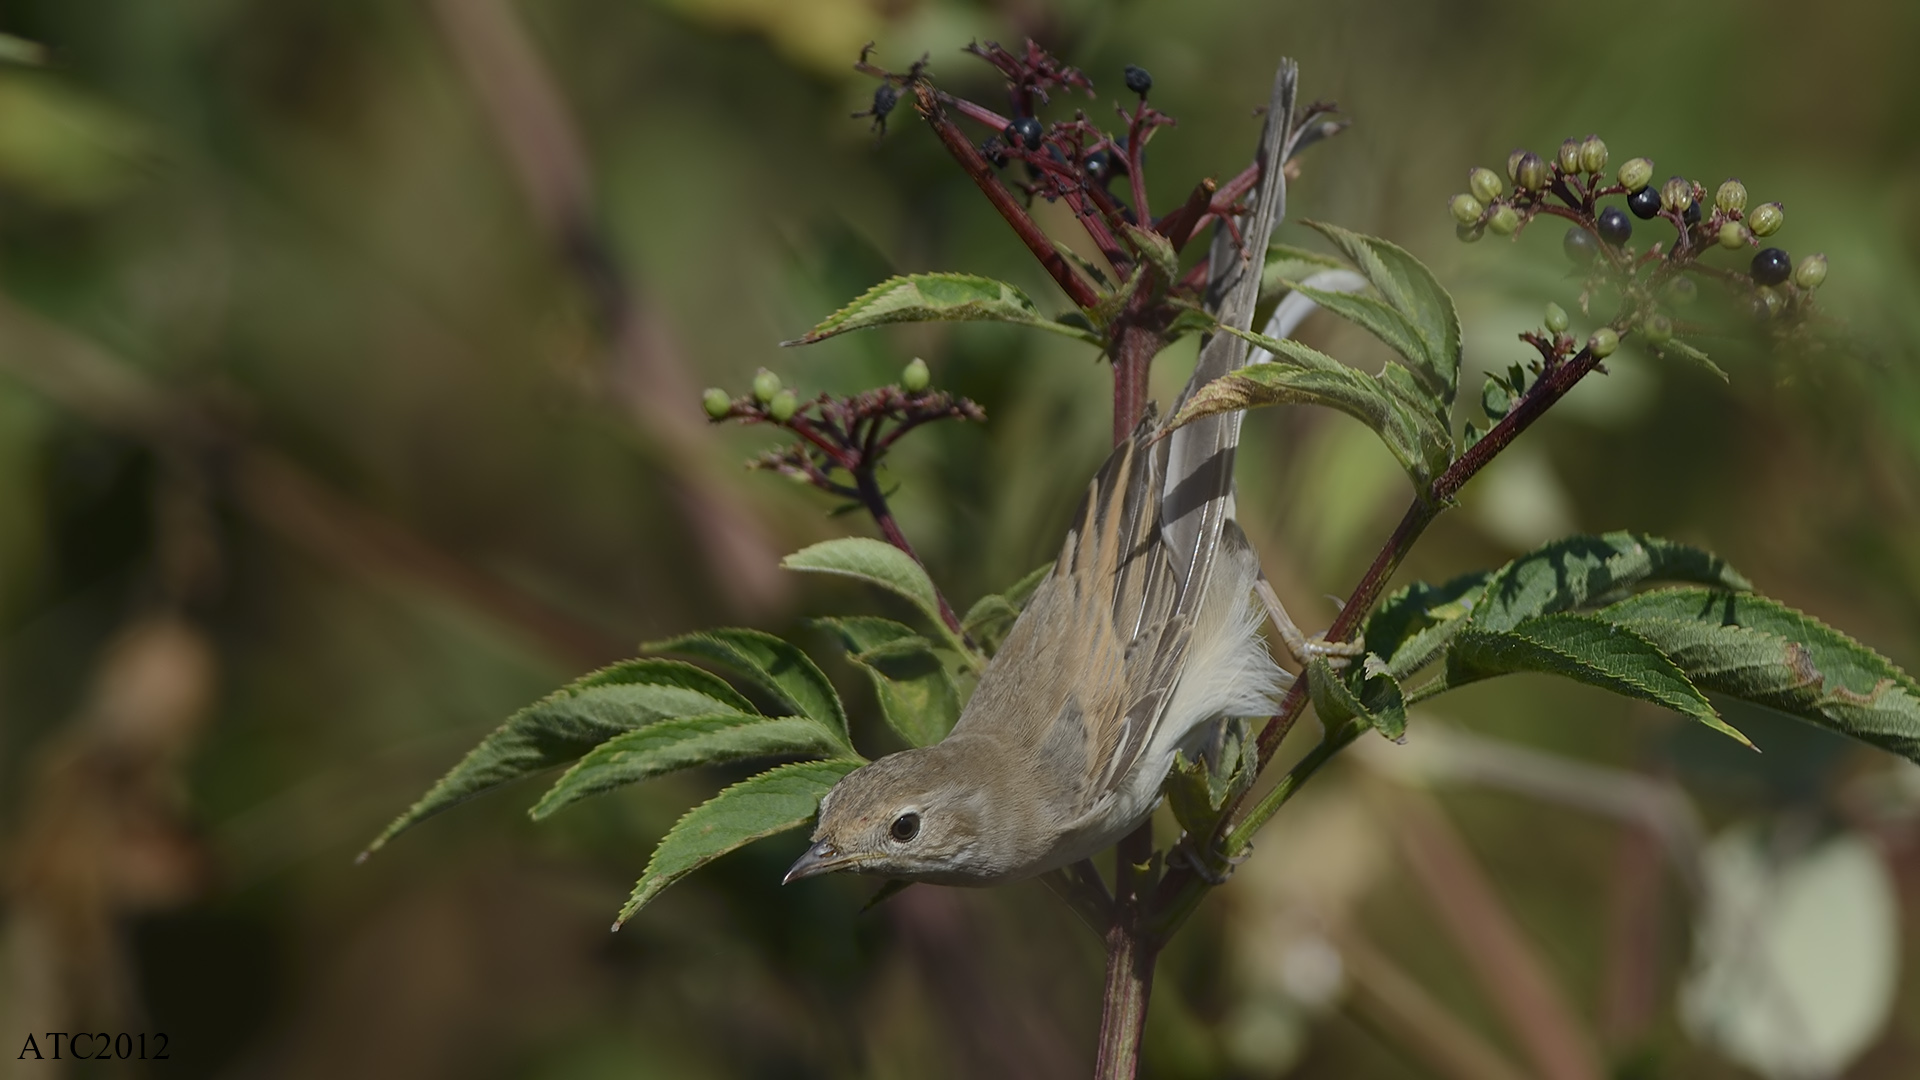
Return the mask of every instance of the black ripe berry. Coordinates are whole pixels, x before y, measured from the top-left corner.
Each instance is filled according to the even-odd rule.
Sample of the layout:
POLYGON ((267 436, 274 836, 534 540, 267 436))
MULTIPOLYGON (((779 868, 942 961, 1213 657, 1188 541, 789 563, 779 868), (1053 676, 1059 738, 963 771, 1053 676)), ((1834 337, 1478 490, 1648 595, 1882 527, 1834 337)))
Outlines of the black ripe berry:
POLYGON ((1145 69, 1129 64, 1124 70, 1124 81, 1128 90, 1144 97, 1151 90, 1153 82, 1152 77, 1145 69))
POLYGON ((1696 224, 1701 220, 1702 213, 1698 199, 1690 202, 1682 214, 1683 221, 1690 226, 1696 224))
POLYGON ((1037 119, 1030 117, 1022 117, 1011 122, 1003 132, 1003 136, 1010 146, 1024 146, 1028 151, 1037 150, 1041 144, 1043 136, 1043 127, 1037 119))
POLYGON ((878 120, 883 120, 895 107, 899 98, 899 92, 892 84, 883 82, 875 90, 872 102, 872 114, 878 120))
POLYGON ((1104 184, 1110 180, 1112 175, 1112 163, 1110 154, 1105 150, 1099 150, 1088 155, 1084 162, 1084 169, 1087 177, 1097 183, 1104 184))
POLYGON ((1616 207, 1607 207, 1600 212, 1597 220, 1598 232, 1601 239, 1614 246, 1618 246, 1624 243, 1630 238, 1632 231, 1632 224, 1626 213, 1616 207))
POLYGON ((1655 217, 1661 209, 1661 197, 1659 188, 1649 185, 1633 193, 1628 200, 1629 208, 1635 216, 1643 220, 1649 220, 1655 217))
POLYGON ((1578 227, 1568 229, 1563 242, 1563 250, 1569 260, 1578 266, 1585 266, 1591 263, 1598 250, 1598 244, 1592 233, 1578 227))
POLYGON ((1751 264, 1751 272, 1754 280, 1763 285, 1777 285, 1787 280, 1793 269, 1791 257, 1785 250, 1778 248, 1765 248, 1755 255, 1751 264))

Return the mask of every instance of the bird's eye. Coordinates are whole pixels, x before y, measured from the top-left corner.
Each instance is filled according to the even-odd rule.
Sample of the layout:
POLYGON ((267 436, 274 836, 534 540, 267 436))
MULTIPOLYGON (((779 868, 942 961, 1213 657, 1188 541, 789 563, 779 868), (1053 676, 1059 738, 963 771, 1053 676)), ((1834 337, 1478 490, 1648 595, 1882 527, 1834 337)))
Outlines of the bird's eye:
POLYGON ((900 815, 891 823, 889 831, 893 840, 900 843, 906 843, 911 841, 917 836, 920 826, 920 817, 918 813, 909 812, 900 815))

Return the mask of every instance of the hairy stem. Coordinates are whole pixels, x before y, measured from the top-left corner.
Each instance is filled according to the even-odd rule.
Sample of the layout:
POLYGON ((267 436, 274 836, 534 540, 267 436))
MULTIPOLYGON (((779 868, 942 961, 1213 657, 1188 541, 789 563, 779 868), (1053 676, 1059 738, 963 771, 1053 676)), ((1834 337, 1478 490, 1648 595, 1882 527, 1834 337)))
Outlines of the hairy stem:
POLYGON ((1151 818, 1120 842, 1116 850, 1114 913, 1106 935, 1107 965, 1098 1053, 1095 1080, 1133 1080, 1138 1071, 1139 1049, 1149 1002, 1160 940, 1146 926, 1146 902, 1155 888, 1152 825, 1151 818))

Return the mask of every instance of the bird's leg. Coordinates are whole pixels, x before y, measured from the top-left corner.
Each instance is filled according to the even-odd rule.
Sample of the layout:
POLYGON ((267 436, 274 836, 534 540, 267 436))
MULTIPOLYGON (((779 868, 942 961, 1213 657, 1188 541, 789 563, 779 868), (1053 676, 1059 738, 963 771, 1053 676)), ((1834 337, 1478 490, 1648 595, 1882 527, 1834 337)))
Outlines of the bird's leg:
POLYGON ((1325 657, 1334 669, 1342 669, 1352 658, 1365 655, 1364 639, 1348 642, 1332 642, 1321 636, 1307 637, 1292 620, 1263 573, 1256 580, 1255 589, 1266 609, 1268 615, 1294 660, 1304 669, 1313 659, 1325 657))

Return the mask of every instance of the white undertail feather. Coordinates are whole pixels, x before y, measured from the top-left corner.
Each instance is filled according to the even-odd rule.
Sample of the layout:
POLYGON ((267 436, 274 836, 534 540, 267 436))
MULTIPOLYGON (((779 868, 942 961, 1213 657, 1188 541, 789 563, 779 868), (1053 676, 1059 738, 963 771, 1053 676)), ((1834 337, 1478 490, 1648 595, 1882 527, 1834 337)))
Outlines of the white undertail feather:
POLYGON ((1216 718, 1264 716, 1274 712, 1276 700, 1292 681, 1292 676, 1276 663, 1260 630, 1265 611, 1254 602, 1252 591, 1255 569, 1252 554, 1244 549, 1220 560, 1205 603, 1205 613, 1197 622, 1188 657, 1152 750, 1167 758, 1197 730, 1216 718))

